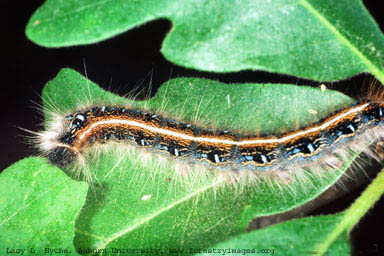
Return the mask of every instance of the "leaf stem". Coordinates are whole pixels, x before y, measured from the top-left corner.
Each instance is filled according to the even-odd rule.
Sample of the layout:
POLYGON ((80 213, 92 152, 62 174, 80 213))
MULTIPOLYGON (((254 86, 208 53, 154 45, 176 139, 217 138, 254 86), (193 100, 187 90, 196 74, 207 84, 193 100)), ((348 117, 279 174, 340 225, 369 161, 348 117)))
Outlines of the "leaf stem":
POLYGON ((349 233, 353 228, 360 220, 366 213, 384 193, 384 169, 382 169, 378 175, 373 181, 361 195, 344 213, 344 215, 341 221, 323 243, 319 244, 319 245, 315 251, 319 254, 316 255, 324 255, 336 239, 345 231, 349 233))

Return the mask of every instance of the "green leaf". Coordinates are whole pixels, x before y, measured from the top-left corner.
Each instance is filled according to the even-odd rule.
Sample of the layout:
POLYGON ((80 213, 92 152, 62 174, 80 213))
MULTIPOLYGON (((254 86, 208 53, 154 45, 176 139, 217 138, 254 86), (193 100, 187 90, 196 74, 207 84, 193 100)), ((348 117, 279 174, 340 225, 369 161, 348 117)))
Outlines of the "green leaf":
POLYGON ((47 163, 46 159, 34 157, 30 157, 17 162, 3 171, 0 176, 0 250, 2 255, 6 250, 21 249, 27 249, 28 253, 31 248, 35 250, 36 255, 41 255, 46 253, 45 248, 55 249, 60 248, 76 255, 73 245, 75 219, 85 201, 88 185, 84 182, 75 181, 66 176, 61 170, 47 163))
MULTIPOLYGON (((187 248, 204 248, 225 240, 229 237, 244 232, 251 219, 292 209, 316 197, 336 181, 343 171, 328 172, 321 178, 309 172, 305 181, 297 182, 294 176, 289 185, 261 181, 252 185, 226 184, 227 180, 219 179, 212 171, 200 176, 198 170, 191 168, 188 178, 176 174, 177 163, 145 155, 142 150, 132 149, 127 153, 126 145, 122 145, 120 149, 112 143, 99 153, 97 158, 92 158, 92 151, 87 162, 89 170, 95 175, 94 193, 89 193, 85 205, 76 221, 76 234, 74 242, 77 249, 106 247, 111 253, 112 248, 157 248, 167 254, 170 248, 176 249, 187 248)), ((211 127, 234 129, 238 131, 268 133, 293 129, 300 125, 305 125, 325 116, 330 112, 355 101, 338 92, 330 90, 323 92, 317 88, 280 84, 225 84, 205 79, 177 78, 164 83, 153 98, 147 101, 133 101, 116 96, 103 90, 71 69, 63 69, 54 80, 50 81, 43 90, 44 106, 54 106, 67 114, 76 109, 80 101, 117 105, 127 104, 139 107, 145 106, 150 109, 164 113, 169 116, 192 121, 211 127)), ((351 163, 345 163, 343 170, 351 163)))
POLYGON ((150 1, 127 1, 123 0, 103 1, 48 0, 33 14, 25 30, 29 39, 40 45, 51 47, 59 47, 94 43, 109 38, 147 22, 161 18, 168 18, 174 24, 163 44, 161 51, 168 60, 178 65, 199 70, 218 72, 230 72, 248 69, 283 73, 311 79, 328 81, 344 79, 362 72, 369 72, 384 84, 384 36, 360 0, 325 1, 321 0, 301 0, 257 1, 253 0, 237 1, 204 0, 150 1))
POLYGON ((384 193, 384 168, 381 171, 373 181, 357 200, 345 211, 339 214, 326 216, 320 216, 298 219, 290 221, 270 227, 237 236, 226 241, 218 244, 211 248, 203 249, 198 253, 207 254, 224 254, 218 249, 229 248, 241 251, 232 254, 238 254, 245 255, 240 249, 253 250, 258 253, 293 255, 350 255, 349 234, 353 228, 384 193))
MULTIPOLYGON (((283 255, 287 256, 294 255, 320 255, 316 247, 323 242, 343 218, 342 214, 336 215, 320 216, 303 218, 289 221, 266 228, 237 236, 227 241, 218 244, 213 247, 201 250, 199 255, 223 255, 223 251, 218 250, 231 249, 236 250, 230 255, 244 255, 243 251, 257 252, 252 254, 279 255, 283 255)), ((344 255, 350 255, 351 250, 347 233, 343 233, 332 245, 327 251, 327 255, 339 256, 344 255)))

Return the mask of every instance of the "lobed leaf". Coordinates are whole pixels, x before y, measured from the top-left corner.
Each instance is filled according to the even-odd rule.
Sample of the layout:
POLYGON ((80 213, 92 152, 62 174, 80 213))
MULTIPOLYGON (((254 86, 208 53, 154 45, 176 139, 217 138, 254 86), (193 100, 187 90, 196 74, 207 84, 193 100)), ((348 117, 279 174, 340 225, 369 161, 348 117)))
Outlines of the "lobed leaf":
POLYGON ((343 79, 364 72, 369 72, 384 84, 384 36, 360 0, 325 1, 321 0, 263 0, 229 1, 211 0, 144 1, 106 0, 102 1, 48 0, 32 16, 26 28, 26 35, 35 43, 48 47, 60 47, 95 43, 126 31, 147 22, 161 18, 169 19, 173 25, 162 46, 161 51, 168 60, 178 65, 194 69, 215 72, 230 72, 251 69, 287 74, 317 80, 330 81, 343 79))

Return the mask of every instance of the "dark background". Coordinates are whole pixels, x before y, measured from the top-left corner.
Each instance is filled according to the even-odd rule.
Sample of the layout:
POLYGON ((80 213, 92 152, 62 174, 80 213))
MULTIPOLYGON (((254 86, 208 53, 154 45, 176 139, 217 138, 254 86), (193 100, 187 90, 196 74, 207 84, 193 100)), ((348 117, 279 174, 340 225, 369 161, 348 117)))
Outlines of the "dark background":
MULTIPOLYGON (((26 1, 9 1, 7 6, 1 5, 2 10, 8 10, 4 16, 8 32, 8 47, 1 49, 5 57, 3 61, 7 66, 5 78, 2 82, 1 105, 3 119, 0 132, 0 171, 16 161, 35 153, 26 143, 23 137, 26 133, 21 131, 18 127, 36 131, 43 118, 36 109, 36 103, 41 105, 40 94, 46 82, 54 78, 61 68, 68 67, 85 74, 85 66, 90 80, 109 90, 118 91, 121 95, 127 93, 134 87, 140 86, 147 87, 152 80, 153 92, 162 83, 172 78, 183 76, 194 77, 204 77, 229 83, 240 82, 279 82, 317 86, 321 83, 283 75, 248 71, 233 73, 217 74, 195 71, 176 66, 164 59, 160 52, 161 43, 171 27, 171 23, 166 20, 160 20, 148 23, 123 34, 106 41, 91 45, 56 49, 50 49, 39 47, 28 40, 25 35, 24 30, 28 20, 32 14, 44 1, 30 0, 26 1)), ((382 198, 374 209, 370 211, 353 232, 353 236, 356 255, 379 255, 379 247, 381 247, 381 255, 384 255, 384 202, 382 198)), ((353 97, 359 89, 362 83, 368 84, 373 78, 368 75, 360 75, 353 78, 336 83, 325 83, 329 87, 339 90, 353 97)), ((316 213, 333 213, 346 209, 361 192, 362 188, 316 211, 316 213)), ((366 1, 364 3, 383 31, 383 9, 379 6, 380 1, 366 1)))

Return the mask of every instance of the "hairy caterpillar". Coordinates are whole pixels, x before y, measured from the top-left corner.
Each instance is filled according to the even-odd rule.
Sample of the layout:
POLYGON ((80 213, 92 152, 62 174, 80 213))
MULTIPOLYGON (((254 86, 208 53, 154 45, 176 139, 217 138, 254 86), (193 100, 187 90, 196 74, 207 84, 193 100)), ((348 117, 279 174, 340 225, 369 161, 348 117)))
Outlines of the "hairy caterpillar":
MULTIPOLYGON (((64 70, 43 89, 43 99, 46 122, 44 131, 37 133, 38 144, 42 153, 54 163, 62 166, 66 174, 79 174, 90 182, 91 188, 87 201, 77 219, 74 243, 76 248, 107 248, 139 244, 157 248, 165 244, 177 244, 187 248, 192 242, 185 235, 186 227, 195 229, 189 233, 203 247, 210 246, 209 237, 219 238, 238 231, 238 224, 244 231, 252 219, 287 211, 305 203, 319 195, 338 180, 357 155, 364 151, 373 158, 381 161, 379 151, 367 146, 376 141, 378 150, 382 147, 383 130, 382 109, 383 98, 381 93, 357 102, 335 91, 281 84, 254 84, 228 85, 204 79, 173 79, 168 83, 161 86, 154 97, 147 101, 130 101, 107 92, 72 71, 64 70), (274 158, 275 162, 266 163, 250 162, 243 165, 230 159, 216 163, 215 150, 209 151, 211 155, 199 160, 188 154, 181 155, 179 146, 175 152, 175 143, 192 137, 203 138, 205 143, 216 147, 211 139, 226 139, 238 147, 242 140, 278 140, 279 147, 272 147, 270 152, 283 153, 283 148, 304 146, 303 151, 307 156, 296 153, 294 158, 274 158), (319 154, 311 154, 308 142, 313 143, 321 134, 319 154), (151 238, 160 231, 168 232, 164 239, 151 238), (64 140, 65 134, 73 134, 72 142, 64 140), (128 125, 136 124, 136 129, 126 129, 128 125), (169 150, 158 148, 162 142, 169 150), (163 139, 159 136, 158 131, 163 131, 163 139), (303 143, 303 137, 312 139, 303 143), (347 124, 352 121, 353 131, 347 124), (77 128, 71 133, 73 124, 77 128), (295 142, 289 147, 288 141, 295 142), (108 220, 113 220, 113 226, 108 220), (334 139, 328 137, 336 135, 334 139)), ((187 147, 189 154, 196 153, 187 147)))
MULTIPOLYGON (((118 105, 89 105, 64 116, 56 116, 50 129, 39 134, 40 148, 53 164, 63 167, 82 157, 84 153, 90 148, 112 142, 131 147, 160 156, 165 156, 174 160, 181 160, 185 163, 204 167, 233 175, 246 172, 246 177, 253 177, 273 174, 284 177, 293 170, 311 168, 315 165, 334 169, 341 168, 343 162, 348 156, 348 151, 359 151, 367 141, 380 141, 384 136, 383 122, 384 118, 384 104, 381 94, 377 93, 376 98, 362 100, 351 106, 335 111, 313 124, 280 134, 256 134, 204 127, 186 121, 173 119, 151 110, 140 109, 118 105)), ((368 155, 380 161, 379 155, 368 147, 364 150, 368 155)))

